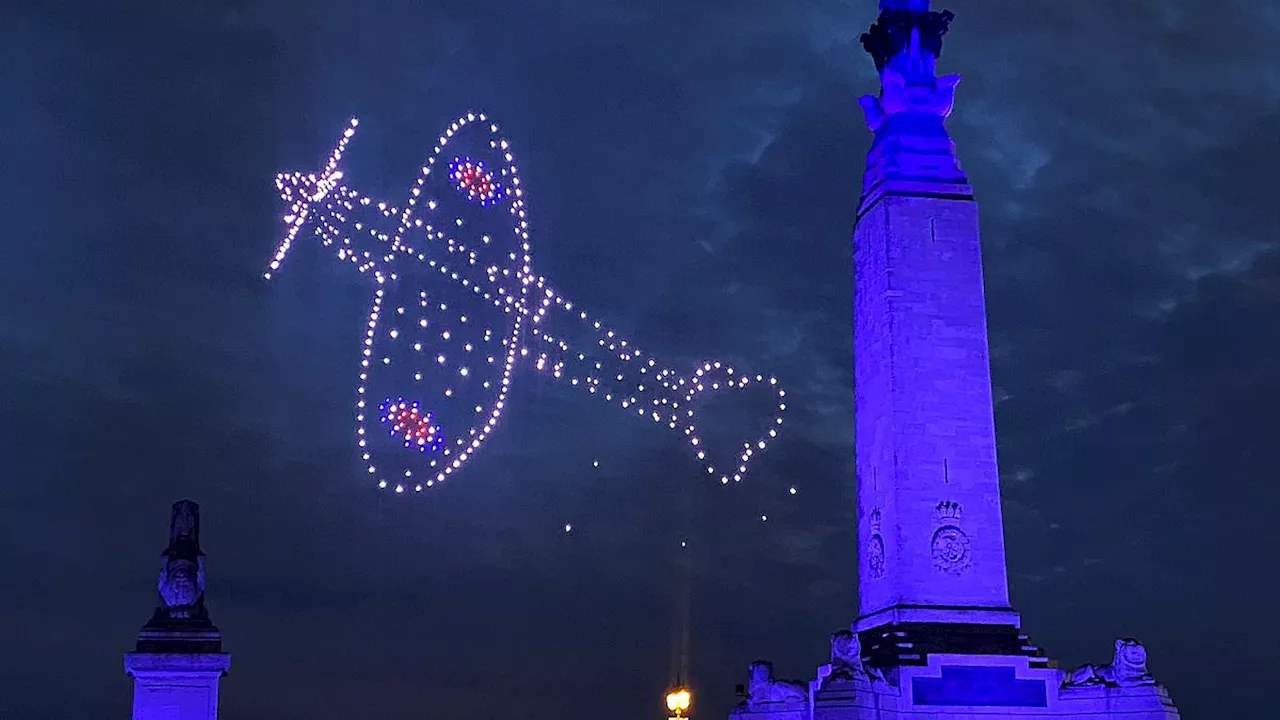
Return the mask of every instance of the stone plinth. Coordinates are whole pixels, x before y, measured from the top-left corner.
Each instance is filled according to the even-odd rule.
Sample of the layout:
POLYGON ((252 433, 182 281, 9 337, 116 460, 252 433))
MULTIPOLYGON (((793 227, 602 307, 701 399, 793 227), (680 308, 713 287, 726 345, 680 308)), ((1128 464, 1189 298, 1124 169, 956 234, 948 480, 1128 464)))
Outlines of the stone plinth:
POLYGON ((751 706, 746 701, 731 713, 732 720, 987 720, 1050 718, 1081 720, 1178 720, 1179 715, 1163 685, 1153 684, 1130 686, 1105 685, 1074 687, 1064 684, 1069 678, 1056 668, 1035 667, 1027 656, 984 656, 931 654, 926 665, 894 667, 883 676, 829 678, 829 666, 823 666, 810 684, 808 702, 795 701, 786 705, 766 703, 751 706))
POLYGON ((133 720, 216 720, 217 714, 219 681, 230 665, 230 655, 225 653, 210 653, 190 654, 133 652, 125 655, 125 669, 134 679, 133 720))

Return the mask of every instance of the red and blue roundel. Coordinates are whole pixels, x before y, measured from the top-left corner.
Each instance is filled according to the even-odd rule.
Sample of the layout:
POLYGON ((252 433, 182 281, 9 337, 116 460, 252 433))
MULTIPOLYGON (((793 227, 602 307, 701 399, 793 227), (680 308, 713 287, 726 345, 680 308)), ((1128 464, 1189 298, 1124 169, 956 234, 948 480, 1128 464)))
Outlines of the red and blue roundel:
POLYGON ((505 188, 494 178, 493 174, 485 169, 483 161, 473 160, 469 157, 457 157, 449 165, 449 175, 459 191, 471 201, 487 206, 501 201, 506 195, 505 188))

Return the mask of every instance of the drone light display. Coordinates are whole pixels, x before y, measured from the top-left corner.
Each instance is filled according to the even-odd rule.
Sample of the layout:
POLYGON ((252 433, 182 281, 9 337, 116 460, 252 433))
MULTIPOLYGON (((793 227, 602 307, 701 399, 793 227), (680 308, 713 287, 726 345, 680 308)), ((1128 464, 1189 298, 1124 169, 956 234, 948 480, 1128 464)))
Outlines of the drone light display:
POLYGON ((365 196, 342 182, 341 159, 359 124, 352 119, 320 172, 278 174, 275 183, 286 208, 286 230, 264 276, 270 280, 307 228, 338 258, 372 280, 372 300, 361 342, 355 409, 355 437, 366 469, 378 486, 403 493, 439 485, 459 471, 493 434, 507 405, 512 385, 522 364, 679 433, 707 473, 725 484, 742 480, 751 462, 779 433, 787 397, 775 378, 744 373, 725 363, 707 360, 680 374, 634 345, 559 293, 533 271, 525 192, 508 142, 484 113, 467 113, 443 130, 403 203, 397 206, 365 196), (759 418, 758 432, 718 461, 709 453, 695 421, 700 400, 710 393, 745 390, 767 394, 770 410, 759 418))

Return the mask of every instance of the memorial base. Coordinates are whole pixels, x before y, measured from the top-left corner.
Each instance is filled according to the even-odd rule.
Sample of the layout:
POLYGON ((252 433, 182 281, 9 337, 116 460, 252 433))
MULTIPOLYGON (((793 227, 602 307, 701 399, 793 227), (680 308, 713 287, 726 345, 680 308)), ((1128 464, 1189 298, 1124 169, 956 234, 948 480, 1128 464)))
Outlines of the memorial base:
POLYGON ((1125 687, 1102 684, 1078 687, 1065 684, 1068 676, 1056 668, 1035 663, 1036 658, 1025 655, 988 655, 932 654, 923 663, 872 670, 856 679, 830 677, 830 665, 824 665, 810 685, 807 699, 770 703, 753 703, 748 699, 730 713, 731 720, 995 720, 1030 718, 1071 718, 1081 720, 1178 720, 1180 716, 1163 685, 1153 684, 1125 687))
POLYGON ((1145 647, 1131 638, 1116 639, 1110 664, 1082 666, 1066 674, 1037 647, 1030 643, 1017 625, 913 622, 892 623, 832 634, 830 662, 819 667, 813 679, 803 683, 774 679, 772 664, 761 660, 752 664, 744 701, 731 713, 730 720, 1001 720, 1007 718, 1073 718, 1081 720, 1177 720, 1180 716, 1166 690, 1148 673, 1145 647))

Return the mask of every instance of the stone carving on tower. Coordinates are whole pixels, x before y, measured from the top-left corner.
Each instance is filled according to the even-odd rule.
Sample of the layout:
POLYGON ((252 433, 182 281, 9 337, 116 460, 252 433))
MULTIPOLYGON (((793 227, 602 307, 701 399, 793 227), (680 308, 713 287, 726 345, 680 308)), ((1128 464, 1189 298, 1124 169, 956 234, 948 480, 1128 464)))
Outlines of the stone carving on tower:
POLYGON ((963 574, 970 566, 972 562, 970 541, 967 534, 959 526, 962 508, 958 502, 942 501, 937 504, 937 517, 938 527, 932 536, 930 545, 935 567, 940 571, 958 576, 963 574))
POLYGON ((881 87, 879 95, 865 95, 858 99, 869 129, 876 135, 864 177, 864 197, 884 181, 892 179, 965 183, 965 176, 943 122, 953 110, 959 74, 936 76, 935 64, 942 51, 942 41, 954 16, 950 11, 929 11, 927 0, 882 0, 879 18, 860 39, 863 46, 872 57, 880 77, 881 87))
POLYGON ((866 547, 867 576, 865 581, 873 581, 882 579, 886 573, 886 562, 885 549, 883 537, 880 533, 881 529, 882 514, 879 508, 874 508, 870 514, 868 523, 870 534, 866 547))

